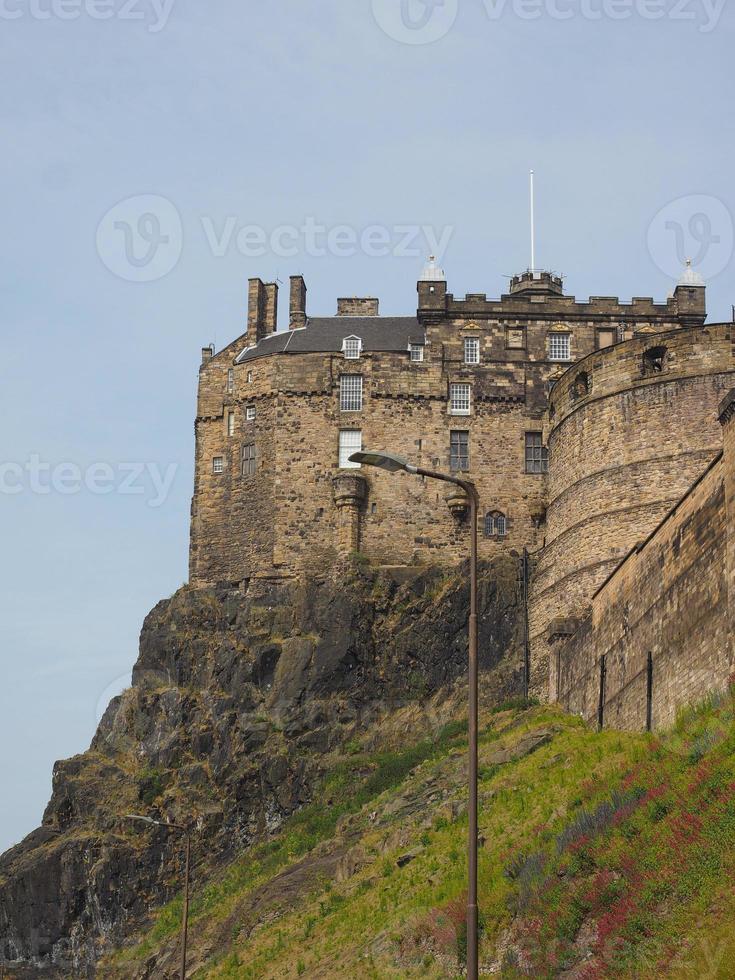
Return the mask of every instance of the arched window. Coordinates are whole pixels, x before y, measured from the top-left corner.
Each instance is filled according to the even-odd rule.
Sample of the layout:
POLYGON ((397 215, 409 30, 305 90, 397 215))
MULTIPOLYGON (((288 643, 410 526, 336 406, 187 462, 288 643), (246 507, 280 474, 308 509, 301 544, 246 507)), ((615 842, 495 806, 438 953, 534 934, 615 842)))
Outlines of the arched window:
POLYGON ((664 369, 667 357, 667 349, 663 346, 650 348, 643 354, 643 375, 651 375, 661 373, 664 369))
POLYGON ((485 523, 484 532, 486 537, 496 537, 501 538, 506 536, 507 532, 507 518, 501 511, 492 511, 485 514, 485 523))

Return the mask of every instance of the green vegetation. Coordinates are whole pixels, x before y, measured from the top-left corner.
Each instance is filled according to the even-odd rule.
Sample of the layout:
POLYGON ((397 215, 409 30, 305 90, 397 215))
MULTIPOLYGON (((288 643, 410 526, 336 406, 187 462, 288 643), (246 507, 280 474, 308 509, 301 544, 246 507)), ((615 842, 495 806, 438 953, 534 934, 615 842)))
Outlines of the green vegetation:
MULTIPOLYGON (((487 976, 552 978, 576 966, 579 978, 726 978, 735 958, 735 943, 730 925, 735 907, 735 727, 732 698, 715 699, 682 715, 673 731, 653 736, 604 731, 598 734, 553 708, 516 703, 482 714, 480 786, 482 961, 487 976)), ((253 848, 195 896, 192 907, 192 948, 214 950, 196 974, 197 979, 294 977, 439 978, 460 977, 466 944, 464 917, 466 861, 465 765, 466 725, 457 720, 436 735, 397 751, 364 755, 355 742, 330 771, 314 802, 292 817, 273 840, 253 848)), ((103 975, 123 976, 130 959, 145 959, 162 944, 173 945, 182 909, 178 901, 166 907, 145 939, 110 962, 103 975)))

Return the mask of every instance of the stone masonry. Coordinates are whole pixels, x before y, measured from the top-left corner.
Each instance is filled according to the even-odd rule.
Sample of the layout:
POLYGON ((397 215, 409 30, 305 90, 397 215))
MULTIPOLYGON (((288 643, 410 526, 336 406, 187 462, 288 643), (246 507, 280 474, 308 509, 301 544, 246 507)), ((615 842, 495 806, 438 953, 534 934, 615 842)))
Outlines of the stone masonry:
POLYGON ((418 284, 418 307, 415 317, 381 317, 377 298, 339 298, 335 317, 313 317, 307 310, 307 290, 302 276, 290 278, 289 331, 276 332, 278 285, 250 280, 247 331, 221 351, 203 350, 196 425, 196 474, 192 512, 190 578, 194 586, 297 577, 308 571, 336 575, 344 562, 356 557, 378 565, 456 564, 467 556, 466 511, 449 506, 443 485, 348 464, 354 448, 391 450, 418 465, 459 472, 476 482, 480 498, 480 558, 529 549, 536 569, 529 602, 532 691, 555 697, 560 689, 557 652, 550 658, 549 636, 569 638, 590 610, 594 593, 635 545, 648 536, 723 448, 716 407, 735 381, 732 324, 705 326, 705 288, 689 270, 666 304, 643 298, 592 297, 585 303, 564 294, 562 279, 548 272, 527 272, 511 279, 509 292, 496 301, 481 293, 454 298, 441 271, 431 261, 418 284))

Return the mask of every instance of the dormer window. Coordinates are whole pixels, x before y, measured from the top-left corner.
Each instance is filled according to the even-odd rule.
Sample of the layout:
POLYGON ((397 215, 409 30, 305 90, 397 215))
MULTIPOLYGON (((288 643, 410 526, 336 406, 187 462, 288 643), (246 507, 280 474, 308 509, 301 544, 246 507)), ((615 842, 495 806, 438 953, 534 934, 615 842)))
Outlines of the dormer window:
POLYGON ((356 336, 351 336, 344 339, 342 348, 345 359, 360 359, 362 348, 362 339, 356 336))
POLYGON ((416 363, 424 361, 424 345, 415 343, 411 343, 409 345, 410 361, 416 363))

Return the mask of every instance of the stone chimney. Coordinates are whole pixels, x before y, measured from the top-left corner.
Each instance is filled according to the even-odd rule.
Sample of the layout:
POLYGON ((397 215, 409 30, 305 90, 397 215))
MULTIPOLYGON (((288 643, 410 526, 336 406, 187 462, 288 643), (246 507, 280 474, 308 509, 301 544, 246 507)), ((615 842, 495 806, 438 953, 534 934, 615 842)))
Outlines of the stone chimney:
POLYGON ((264 284, 260 278, 253 278, 249 280, 248 298, 248 316, 247 337, 250 344, 256 343, 269 334, 275 332, 277 325, 277 311, 278 287, 276 283, 264 284))
POLYGON ((307 319, 306 310, 306 300, 307 288, 303 276, 299 275, 290 277, 290 296, 289 329, 294 329, 304 327, 307 319))
POLYGON ((278 297, 278 283, 267 283, 265 286, 265 334, 275 333, 277 329, 278 297))
POLYGON ((359 298, 353 297, 351 298, 338 298, 337 303, 337 316, 379 316, 379 299, 372 297, 359 298))

